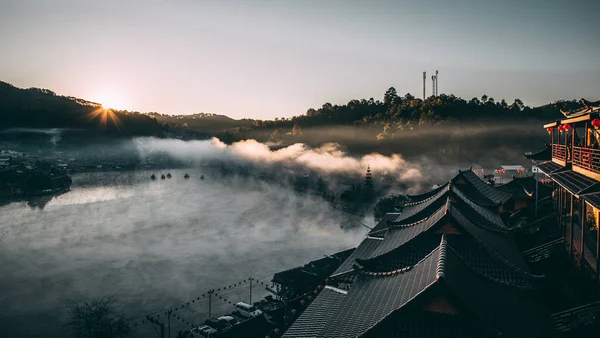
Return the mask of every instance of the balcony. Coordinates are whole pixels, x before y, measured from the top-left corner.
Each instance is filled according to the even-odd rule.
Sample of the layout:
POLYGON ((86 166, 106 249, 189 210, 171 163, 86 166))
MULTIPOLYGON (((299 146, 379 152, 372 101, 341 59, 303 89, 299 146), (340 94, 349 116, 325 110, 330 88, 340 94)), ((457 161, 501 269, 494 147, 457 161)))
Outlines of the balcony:
POLYGON ((567 162, 569 154, 565 145, 557 144, 552 144, 552 161, 561 165, 565 166, 567 162))
POLYGON ((595 179, 600 181, 600 149, 595 149, 583 147, 573 147, 573 156, 572 160, 573 166, 573 170, 587 176, 595 179))

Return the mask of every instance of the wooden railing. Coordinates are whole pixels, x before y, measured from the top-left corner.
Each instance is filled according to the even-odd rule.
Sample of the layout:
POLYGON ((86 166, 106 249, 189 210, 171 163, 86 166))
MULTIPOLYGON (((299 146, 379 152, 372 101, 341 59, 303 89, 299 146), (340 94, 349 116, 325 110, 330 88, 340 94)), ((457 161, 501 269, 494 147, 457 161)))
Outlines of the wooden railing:
POLYGON ((552 158, 555 159, 562 161, 567 161, 567 154, 568 156, 567 150, 565 145, 557 144, 552 144, 552 158))
POLYGON ((528 263, 533 263, 552 257, 556 252, 565 251, 564 238, 560 238, 541 245, 537 247, 532 248, 523 252, 523 256, 528 263))
POLYGON ((551 315, 556 328, 559 332, 566 332, 589 325, 594 324, 597 320, 600 313, 600 301, 592 303, 557 313, 551 315))
POLYGON ((600 173, 600 149, 596 149, 581 147, 573 147, 573 156, 572 160, 574 165, 587 170, 591 171, 595 173, 600 173))

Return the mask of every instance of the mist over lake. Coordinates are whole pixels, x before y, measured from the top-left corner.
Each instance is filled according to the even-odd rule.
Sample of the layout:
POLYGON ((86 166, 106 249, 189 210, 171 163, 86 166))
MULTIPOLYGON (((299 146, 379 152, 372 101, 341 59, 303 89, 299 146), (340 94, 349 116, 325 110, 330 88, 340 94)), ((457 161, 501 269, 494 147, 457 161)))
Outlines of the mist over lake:
MULTIPOLYGON (((0 325, 3 329, 3 337, 21 336, 34 337, 64 336, 69 331, 65 325, 68 304, 106 295, 114 295, 128 316, 138 318, 150 313, 156 313, 196 297, 208 290, 253 277, 268 281, 274 272, 294 267, 328 254, 355 246, 364 235, 366 228, 344 229, 340 227, 342 214, 317 196, 299 194, 288 188, 238 176, 216 177, 207 174, 205 180, 200 180, 201 169, 169 170, 173 175, 172 179, 151 181, 150 175, 168 170, 83 173, 73 175, 73 184, 70 192, 53 198, 43 209, 30 207, 25 203, 13 203, 0 208, 0 303, 0 325), (183 177, 186 172, 192 176, 187 181, 183 177)), ((201 305, 181 315, 197 322, 206 317, 206 307, 201 305)), ((239 295, 231 294, 232 301, 247 300, 247 288, 241 288, 239 295)), ((262 287, 255 287, 255 300, 266 294, 262 287)), ((229 306, 221 305, 212 313, 222 314, 229 310, 229 306)), ((371 217, 362 221, 371 225, 371 217)))

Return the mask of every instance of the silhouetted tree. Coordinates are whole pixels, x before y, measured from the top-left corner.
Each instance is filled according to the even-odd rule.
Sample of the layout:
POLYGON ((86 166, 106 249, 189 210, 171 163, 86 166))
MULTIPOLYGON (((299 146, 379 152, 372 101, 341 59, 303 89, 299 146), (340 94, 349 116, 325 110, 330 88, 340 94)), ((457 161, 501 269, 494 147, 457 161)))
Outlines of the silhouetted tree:
POLYGON ((69 323, 73 336, 77 338, 121 338, 132 337, 133 331, 128 322, 122 315, 117 312, 114 298, 109 296, 104 297, 80 304, 75 304, 69 307, 69 314, 70 318, 69 323))
POLYGON ((389 105, 393 104, 398 98, 397 92, 395 88, 393 87, 391 87, 385 92, 384 97, 384 104, 389 105))

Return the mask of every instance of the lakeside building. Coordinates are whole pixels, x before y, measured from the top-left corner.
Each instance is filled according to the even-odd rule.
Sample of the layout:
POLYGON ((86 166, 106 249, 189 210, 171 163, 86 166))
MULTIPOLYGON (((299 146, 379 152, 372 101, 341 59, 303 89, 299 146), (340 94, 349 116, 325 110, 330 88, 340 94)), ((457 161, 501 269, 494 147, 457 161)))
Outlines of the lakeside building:
POLYGON ((600 277, 600 234, 598 230, 600 206, 600 125, 600 101, 594 102, 587 101, 582 99, 583 108, 577 111, 563 112, 565 118, 544 125, 550 135, 551 142, 549 150, 545 149, 539 153, 525 155, 536 162, 539 171, 545 174, 554 183, 555 189, 556 209, 560 231, 565 240, 565 248, 579 269, 587 274, 594 280, 598 281, 600 277))

